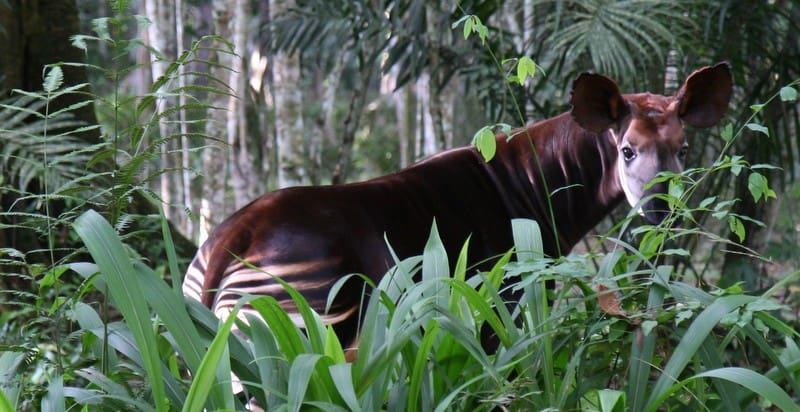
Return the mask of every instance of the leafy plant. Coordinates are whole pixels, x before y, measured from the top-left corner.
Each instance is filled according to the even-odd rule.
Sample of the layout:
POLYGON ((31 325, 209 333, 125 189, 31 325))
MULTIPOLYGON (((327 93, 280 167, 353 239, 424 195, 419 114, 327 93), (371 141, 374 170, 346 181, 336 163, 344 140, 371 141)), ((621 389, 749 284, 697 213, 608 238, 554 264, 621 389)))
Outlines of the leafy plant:
MULTIPOLYGON (((142 236, 136 225, 151 218, 134 214, 158 210, 150 204, 146 183, 163 173, 173 172, 154 168, 152 163, 161 153, 162 144, 181 138, 181 134, 156 137, 153 128, 171 113, 181 110, 194 113, 208 109, 201 97, 210 93, 228 93, 221 84, 204 73, 178 70, 181 66, 208 64, 198 56, 212 38, 204 38, 194 43, 166 72, 145 97, 122 98, 119 80, 136 67, 126 65, 124 58, 132 49, 144 46, 139 40, 120 40, 131 19, 140 23, 145 20, 123 16, 128 11, 123 2, 115 2, 119 7, 117 17, 94 21, 97 36, 77 36, 74 44, 85 48, 92 42, 100 43, 115 53, 107 67, 72 63, 47 66, 40 92, 14 90, 18 96, 0 104, 2 146, 0 193, 11 207, 1 213, 3 231, 42 246, 24 250, 4 247, 0 253, 0 298, 2 302, 0 349, 4 360, 27 360, 13 364, 16 379, 7 381, 14 406, 24 409, 39 409, 46 404, 58 410, 66 396, 91 404, 95 387, 77 388, 69 386, 75 379, 84 380, 109 392, 114 410, 127 404, 118 398, 125 392, 134 405, 143 406, 140 386, 126 382, 142 368, 156 376, 161 371, 147 350, 137 366, 120 365, 112 347, 129 354, 134 336, 142 348, 156 340, 155 351, 164 346, 164 338, 155 339, 150 324, 117 333, 113 317, 116 309, 129 312, 128 305, 139 305, 136 301, 123 302, 124 295, 113 296, 116 307, 98 297, 106 292, 106 283, 94 284, 90 277, 80 278, 68 263, 76 261, 77 238, 68 229, 83 210, 90 207, 103 211, 119 233, 127 232, 123 239, 131 245, 142 236), (91 95, 86 84, 64 86, 61 68, 64 64, 73 65, 117 81, 110 97, 91 95), (73 121, 69 113, 90 103, 111 114, 105 126, 83 125, 73 121), (80 102, 54 111, 50 104, 61 96, 78 93, 85 98, 80 102), (187 104, 167 107, 155 104, 166 95, 190 94, 187 104), (208 80, 206 85, 175 86, 177 75, 208 80), (103 143, 89 145, 81 134, 103 132, 103 143), (75 335, 71 329, 78 317, 93 333, 75 335), (131 124, 123 124, 119 113, 129 109, 131 124), (83 304, 84 300, 100 303, 99 309, 83 304)), ((155 393, 152 404, 161 410, 167 409, 171 381, 166 377, 165 387, 146 387, 155 393)), ((169 256, 173 278, 180 278, 174 248, 169 256)), ((205 137, 191 129, 203 119, 187 120, 192 136, 205 137)), ((145 241, 160 254, 164 250, 150 238, 145 241)), ((143 311, 139 306, 130 316, 141 315, 143 311)), ((214 405, 223 404, 216 395, 214 405)))
POLYGON ((75 225, 97 264, 75 263, 70 265, 101 288, 107 287, 123 313, 123 322, 108 326, 114 332, 104 335, 97 315, 83 303, 74 307, 84 337, 108 341, 122 365, 139 365, 129 371, 142 379, 107 376, 92 368, 77 373, 93 383, 89 392, 64 381, 64 402, 95 403, 111 405, 120 400, 164 408, 241 408, 243 400, 231 393, 230 370, 240 378, 246 393, 267 409, 315 407, 330 410, 488 410, 499 406, 514 409, 545 409, 650 410, 679 407, 737 410, 748 404, 773 404, 785 410, 797 410, 786 389, 799 393, 800 352, 796 351, 798 333, 770 312, 782 307, 769 298, 779 287, 762 296, 746 296, 734 291, 707 292, 669 278, 675 273, 671 266, 654 266, 632 246, 620 242, 621 249, 604 257, 601 273, 595 276, 590 255, 552 259, 542 256, 540 235, 533 221, 514 221, 516 259, 506 253, 490 271, 468 277, 466 244, 452 269, 434 225, 422 256, 400 260, 370 294, 364 311, 360 340, 352 363, 330 327, 324 325, 299 292, 284 284, 295 302, 306 327, 297 327, 274 298, 268 296, 243 298, 260 314, 238 323, 239 335, 228 335, 234 316, 222 323, 197 302, 188 302, 144 265, 133 263, 112 228, 97 213, 87 212, 75 225), (758 372, 758 365, 743 364, 736 347, 753 341, 774 366, 758 372), (158 404, 152 382, 163 382, 166 403, 158 404), (786 345, 782 351, 769 344, 764 334, 776 334, 786 345), (519 300, 506 308, 503 291, 520 291, 519 300), (550 309, 545 282, 554 278, 562 286, 552 292, 550 309), (496 336, 495 351, 482 338, 487 327, 496 336), (608 293, 620 309, 609 314, 608 293), (110 379, 124 385, 114 390, 106 382, 110 379), (137 389, 128 386, 135 382, 149 383, 137 389), (141 350, 144 344, 158 352, 141 350), (731 384, 749 389, 744 393, 731 384), (503 279, 510 283, 498 289, 503 279))

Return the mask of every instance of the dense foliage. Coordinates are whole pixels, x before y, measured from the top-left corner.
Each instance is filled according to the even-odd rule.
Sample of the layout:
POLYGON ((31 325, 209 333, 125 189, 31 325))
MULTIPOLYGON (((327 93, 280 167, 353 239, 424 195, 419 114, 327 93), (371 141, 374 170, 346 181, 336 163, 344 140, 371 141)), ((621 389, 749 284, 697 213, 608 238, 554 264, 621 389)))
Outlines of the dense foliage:
MULTIPOLYGON (((720 138, 708 137, 709 166, 661 177, 669 182, 673 218, 659 226, 640 225, 635 214, 621 216, 582 252, 556 259, 544 256, 536 222, 514 221, 515 248, 497 259, 490 270, 481 272, 467 266, 466 246, 451 268, 434 226, 422 255, 401 260, 374 289, 366 291, 358 352, 344 351, 330 328, 291 290, 307 328, 298 328, 271 297, 244 297, 264 318, 220 321, 206 307, 182 297, 177 283, 189 254, 182 251, 148 184, 160 175, 175 172, 152 166, 162 145, 183 135, 158 136, 157 124, 179 109, 190 113, 184 131, 202 143, 207 96, 227 93, 224 82, 196 68, 216 66, 201 56, 208 49, 231 54, 228 42, 209 36, 192 44, 145 96, 123 96, 118 82, 130 69, 123 57, 141 43, 120 39, 123 28, 143 21, 126 16, 123 6, 116 17, 95 22, 96 35, 75 37, 78 47, 97 42, 116 56, 105 65, 80 65, 113 83, 108 95, 90 94, 87 84, 64 85, 59 64, 46 68, 41 92, 18 91, 0 106, 0 135, 4 140, 0 194, 14 197, 25 209, 3 210, 4 229, 37 239, 41 246, 30 250, 0 248, 0 410, 241 410, 251 401, 269 410, 577 410, 800 410, 800 356, 797 291, 800 271, 790 266, 756 288, 737 282, 713 286, 729 274, 713 256, 717 250, 738 247, 760 221, 738 208, 743 202, 758 210, 782 193, 774 183, 792 180, 773 165, 775 157, 795 153, 798 81, 790 81, 797 68, 764 78, 743 97, 733 120, 720 129, 720 138), (70 111, 93 103, 103 126, 73 123, 70 111), (85 102, 51 112, 50 103, 65 92, 86 96, 85 102), (75 135, 102 127, 106 142, 84 145, 75 135), (184 93, 193 98, 173 108, 159 105, 161 97, 184 93), (504 305, 509 289, 523 292, 517 305, 504 305), (134 204, 147 204, 151 214, 128 214, 134 204), (177 83, 182 75, 208 80, 187 86, 177 83), (759 158, 742 157, 743 148, 757 147, 759 158), (742 179, 741 190, 726 190, 731 179, 742 179)), ((536 6, 550 12, 536 34, 560 39, 565 47, 498 62, 507 34, 483 23, 495 10, 473 1, 444 17, 456 35, 489 51, 488 55, 464 55, 464 70, 485 94, 487 113, 519 112, 526 103, 546 105, 536 88, 558 88, 551 82, 530 82, 542 72, 568 73, 578 59, 625 77, 661 64, 677 35, 631 11, 652 7, 676 21, 675 29, 690 30, 692 13, 711 13, 723 25, 734 19, 769 29, 761 12, 733 14, 727 10, 685 10, 661 2, 633 1, 630 9, 598 2, 536 2, 536 6), (651 39, 643 46, 617 31, 605 48, 598 47, 596 30, 610 30, 614 22, 630 17, 631 30, 651 39), (627 61, 621 55, 633 53, 640 57, 627 61)), ((414 36, 388 45, 390 54, 412 79, 429 62, 415 49, 432 44, 414 36)), ((314 37, 302 37, 304 26, 294 26, 282 46, 313 53, 314 37), (309 43, 291 43, 292 35, 309 43)), ((300 15, 312 26, 316 2, 309 0, 285 16, 287 26, 300 15)), ((769 26, 777 33, 792 23, 795 6, 769 26)), ((493 125, 476 132, 476 143, 484 153, 492 152, 482 137, 493 125)), ((386 15, 361 10, 347 18, 384 19, 386 15)), ((419 10, 421 2, 398 2, 397 12, 419 10)), ((758 69, 733 61, 745 79, 758 69)), ((767 36, 765 53, 777 46, 786 39, 767 36)), ((761 250, 735 249, 758 261, 761 250)), ((329 5, 323 10, 341 17, 341 10, 329 5)), ((367 46, 357 52, 374 57, 367 46)), ((365 32, 380 38, 386 31, 365 32)))

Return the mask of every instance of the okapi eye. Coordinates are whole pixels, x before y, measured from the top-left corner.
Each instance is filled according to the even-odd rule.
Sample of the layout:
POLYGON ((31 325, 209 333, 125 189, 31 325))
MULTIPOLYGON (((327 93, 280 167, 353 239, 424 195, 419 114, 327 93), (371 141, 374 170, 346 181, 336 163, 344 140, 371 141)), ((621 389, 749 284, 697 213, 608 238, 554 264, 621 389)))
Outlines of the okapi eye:
POLYGON ((684 158, 687 156, 689 150, 688 146, 684 146, 682 147, 681 147, 678 153, 679 158, 683 159, 684 158))
POLYGON ((635 159, 635 154, 633 150, 629 147, 623 147, 621 150, 624 158, 627 161, 631 161, 634 157, 635 159))

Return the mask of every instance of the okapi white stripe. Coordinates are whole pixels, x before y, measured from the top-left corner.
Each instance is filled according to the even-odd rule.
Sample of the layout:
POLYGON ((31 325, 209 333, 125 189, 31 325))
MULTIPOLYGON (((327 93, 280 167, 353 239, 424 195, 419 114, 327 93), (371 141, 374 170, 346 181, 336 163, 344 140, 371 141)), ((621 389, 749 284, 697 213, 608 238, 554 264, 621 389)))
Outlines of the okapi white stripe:
MULTIPOLYGON (((318 313, 322 322, 327 325, 334 325, 350 318, 359 310, 359 305, 354 305, 344 311, 333 313, 318 313)), ((297 311, 293 301, 289 300, 284 300, 278 303, 286 310, 287 314, 294 324, 299 327, 304 328, 305 324, 301 314, 297 311)), ((217 317, 223 320, 227 319, 236 303, 236 300, 232 299, 218 302, 214 307, 213 311, 217 317)), ((262 316, 250 306, 244 306, 239 311, 237 317, 247 324, 246 313, 260 318, 262 316)))
POLYGON ((204 252, 200 251, 190 265, 184 278, 182 286, 182 291, 184 295, 198 301, 201 301, 202 288, 204 281, 204 273, 206 265, 204 252))

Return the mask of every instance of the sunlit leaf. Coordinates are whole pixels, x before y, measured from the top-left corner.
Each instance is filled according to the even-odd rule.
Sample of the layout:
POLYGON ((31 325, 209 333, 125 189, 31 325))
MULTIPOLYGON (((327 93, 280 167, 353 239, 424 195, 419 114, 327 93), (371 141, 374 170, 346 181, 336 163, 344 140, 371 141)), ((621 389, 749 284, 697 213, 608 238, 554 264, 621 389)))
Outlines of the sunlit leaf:
POLYGON ((756 123, 749 123, 745 126, 749 129, 753 131, 761 133, 769 137, 769 129, 766 127, 756 123))
POLYGON ((60 88, 63 83, 63 72, 60 66, 52 66, 47 73, 44 80, 43 84, 43 88, 45 92, 51 93, 55 91, 60 88))
POLYGON ((525 55, 518 60, 517 65, 516 76, 516 80, 520 85, 524 85, 525 80, 529 77, 534 78, 536 74, 537 69, 537 65, 533 62, 534 61, 525 55))
POLYGON ((489 161, 496 155, 496 143, 495 136, 491 129, 487 126, 480 129, 473 137, 473 144, 482 155, 487 163, 489 161))
POLYGON ((790 86, 786 86, 780 89, 780 97, 782 101, 787 102, 792 102, 797 100, 797 96, 798 94, 796 89, 790 86))

